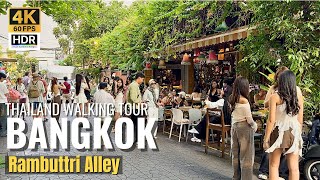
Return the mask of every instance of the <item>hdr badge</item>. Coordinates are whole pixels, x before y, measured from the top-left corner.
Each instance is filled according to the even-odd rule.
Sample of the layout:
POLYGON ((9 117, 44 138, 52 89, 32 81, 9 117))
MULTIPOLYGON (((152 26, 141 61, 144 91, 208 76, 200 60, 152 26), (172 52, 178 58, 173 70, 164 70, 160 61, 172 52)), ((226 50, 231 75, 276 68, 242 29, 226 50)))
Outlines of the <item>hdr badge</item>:
POLYGON ((22 7, 20 8, 10 8, 9 11, 9 22, 8 29, 9 35, 8 33, 9 49, 12 50, 24 51, 35 50, 40 50, 40 34, 41 30, 40 19, 40 8, 26 8, 22 7))

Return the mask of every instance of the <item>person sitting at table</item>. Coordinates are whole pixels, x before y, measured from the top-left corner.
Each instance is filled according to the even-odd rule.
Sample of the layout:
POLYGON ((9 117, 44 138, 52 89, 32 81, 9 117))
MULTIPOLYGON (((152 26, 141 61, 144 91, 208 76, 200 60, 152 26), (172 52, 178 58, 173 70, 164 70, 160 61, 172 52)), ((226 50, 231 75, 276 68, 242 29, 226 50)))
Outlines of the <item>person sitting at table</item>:
POLYGON ((215 81, 212 81, 211 85, 210 90, 208 93, 209 100, 212 102, 215 102, 219 100, 219 98, 220 100, 222 96, 221 89, 218 89, 218 85, 217 81, 213 80, 215 81))
POLYGON ((232 88, 233 90, 232 84, 233 84, 231 80, 229 79, 225 79, 223 80, 223 84, 222 91, 223 97, 229 98, 229 97, 232 93, 232 88))
POLYGON ((201 91, 199 86, 196 86, 193 91, 191 95, 192 100, 197 101, 201 101, 201 91))
POLYGON ((265 100, 266 96, 266 91, 260 88, 258 93, 254 95, 254 103, 257 107, 258 106, 261 104, 260 102, 265 100))
POLYGON ((201 108, 202 104, 201 99, 201 94, 202 96, 201 90, 199 86, 196 86, 194 89, 194 90, 191 95, 192 102, 192 106, 200 106, 201 108))
POLYGON ((173 99, 172 94, 167 91, 164 91, 163 94, 164 97, 161 99, 160 104, 165 107, 166 106, 172 106, 172 103, 173 99))
MULTIPOLYGON (((223 107, 222 109, 224 116, 225 123, 226 125, 230 125, 231 123, 231 115, 229 105, 227 98, 222 98, 215 102, 212 102, 208 100, 205 101, 205 105, 206 104, 208 108, 216 108, 223 107)), ((206 136, 206 116, 204 116, 197 126, 196 126, 187 132, 195 134, 195 137, 191 139, 191 141, 196 142, 201 142, 201 138, 203 140, 205 140, 206 136)), ((221 124, 221 118, 218 116, 212 115, 214 116, 210 116, 209 122, 215 124, 221 124)))
POLYGON ((173 102, 172 100, 173 106, 174 107, 178 107, 179 105, 177 102, 177 98, 178 100, 179 96, 175 89, 173 89, 173 91, 171 92, 173 99, 172 97, 173 102))
POLYGON ((181 107, 182 106, 188 106, 188 103, 186 99, 185 100, 186 94, 184 91, 182 91, 178 93, 178 96, 175 100, 174 98, 174 102, 177 106, 181 107))

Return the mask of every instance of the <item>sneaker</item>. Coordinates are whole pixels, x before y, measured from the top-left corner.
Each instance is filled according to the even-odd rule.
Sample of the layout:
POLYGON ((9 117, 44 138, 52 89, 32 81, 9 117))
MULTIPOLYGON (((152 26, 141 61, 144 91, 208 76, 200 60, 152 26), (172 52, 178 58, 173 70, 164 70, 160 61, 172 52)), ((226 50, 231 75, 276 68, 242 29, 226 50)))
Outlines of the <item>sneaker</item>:
POLYGON ((195 137, 194 137, 190 139, 192 140, 190 141, 200 143, 201 141, 202 140, 195 137))
POLYGON ((259 179, 266 180, 268 179, 268 176, 265 174, 259 174, 258 177, 259 179))
POLYGON ((196 138, 196 142, 199 143, 201 143, 201 139, 196 138))
POLYGON ((195 134, 199 134, 199 133, 195 128, 191 128, 193 129, 187 131, 190 133, 195 134))
POLYGON ((280 177, 279 176, 279 180, 286 180, 284 178, 280 177))

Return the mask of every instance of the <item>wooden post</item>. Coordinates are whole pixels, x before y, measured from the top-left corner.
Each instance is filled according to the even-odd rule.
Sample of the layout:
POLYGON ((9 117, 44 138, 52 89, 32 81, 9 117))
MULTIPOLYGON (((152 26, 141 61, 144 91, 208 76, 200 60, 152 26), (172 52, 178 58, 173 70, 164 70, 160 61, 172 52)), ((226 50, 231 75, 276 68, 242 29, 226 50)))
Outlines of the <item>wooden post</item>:
POLYGON ((144 73, 145 77, 144 82, 146 85, 149 81, 149 80, 153 78, 153 70, 151 69, 146 69, 148 68, 144 69, 144 73))

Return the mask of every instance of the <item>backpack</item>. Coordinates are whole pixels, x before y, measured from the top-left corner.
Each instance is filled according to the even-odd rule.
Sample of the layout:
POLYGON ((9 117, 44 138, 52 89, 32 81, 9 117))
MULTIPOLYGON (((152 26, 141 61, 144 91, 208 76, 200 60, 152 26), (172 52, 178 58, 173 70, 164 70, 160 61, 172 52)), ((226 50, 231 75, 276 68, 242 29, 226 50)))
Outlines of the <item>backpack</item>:
POLYGON ((33 81, 29 88, 28 94, 29 98, 37 98, 41 95, 40 94, 37 84, 38 83, 37 81, 34 85, 33 81))

